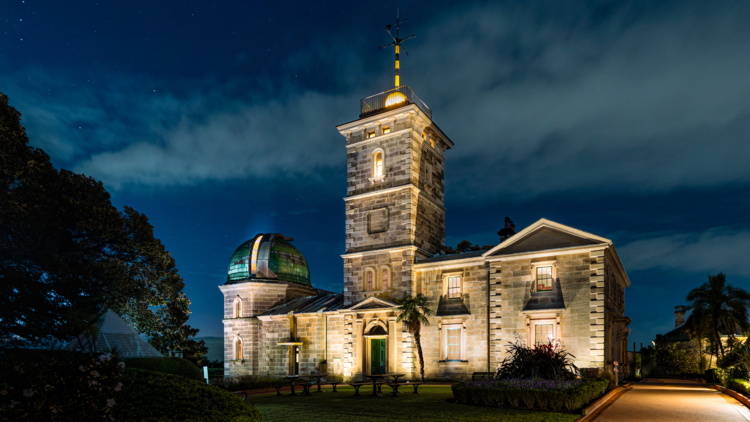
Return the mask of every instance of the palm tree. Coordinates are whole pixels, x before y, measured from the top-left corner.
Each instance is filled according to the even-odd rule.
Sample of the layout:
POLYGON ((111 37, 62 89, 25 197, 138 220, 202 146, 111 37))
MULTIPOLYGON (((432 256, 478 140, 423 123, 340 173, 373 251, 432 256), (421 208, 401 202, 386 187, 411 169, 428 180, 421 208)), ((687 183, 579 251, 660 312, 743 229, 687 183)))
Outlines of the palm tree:
POLYGON ((705 354, 704 341, 709 330, 709 322, 708 313, 705 307, 699 306, 693 308, 690 316, 685 323, 685 327, 690 337, 698 343, 699 361, 700 371, 702 372, 711 367, 711 359, 709 356, 709 361, 707 367, 704 367, 704 352, 705 354))
POLYGON ((428 326, 430 323, 427 317, 432 315, 433 312, 426 297, 421 293, 413 297, 405 293, 403 297, 396 302, 400 305, 397 309, 400 313, 395 322, 403 322, 409 330, 414 335, 420 362, 420 371, 422 380, 424 383, 424 363, 420 332, 422 325, 428 326))
POLYGON ((748 320, 748 308, 750 300, 750 293, 726 282, 726 277, 722 272, 714 276, 709 276, 709 281, 701 286, 690 291, 686 298, 689 303, 688 309, 693 310, 686 323, 688 327, 693 327, 693 330, 702 325, 710 337, 711 341, 718 345, 722 356, 724 355, 724 348, 719 335, 723 332, 733 339, 736 333, 747 333, 750 329, 750 324, 748 320))

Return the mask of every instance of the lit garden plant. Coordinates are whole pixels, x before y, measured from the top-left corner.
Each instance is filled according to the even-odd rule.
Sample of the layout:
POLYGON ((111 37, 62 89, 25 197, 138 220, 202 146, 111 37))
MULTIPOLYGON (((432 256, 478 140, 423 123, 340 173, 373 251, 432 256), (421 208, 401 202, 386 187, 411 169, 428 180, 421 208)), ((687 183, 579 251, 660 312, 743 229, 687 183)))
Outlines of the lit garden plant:
POLYGON ((566 352, 559 341, 551 341, 546 344, 528 346, 518 337, 515 342, 508 345, 508 353, 492 380, 468 381, 452 386, 454 396, 459 403, 489 406, 571 412, 580 408, 599 396, 606 390, 609 381, 604 379, 585 379, 580 377, 578 368, 572 362, 574 356, 566 352))

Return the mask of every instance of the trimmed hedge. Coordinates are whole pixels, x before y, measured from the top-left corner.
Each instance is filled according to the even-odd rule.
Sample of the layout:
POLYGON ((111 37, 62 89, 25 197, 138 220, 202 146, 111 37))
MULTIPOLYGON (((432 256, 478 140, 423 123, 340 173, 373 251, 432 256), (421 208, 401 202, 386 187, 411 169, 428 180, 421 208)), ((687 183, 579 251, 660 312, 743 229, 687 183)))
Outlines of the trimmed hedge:
POLYGON ((452 389, 454 396, 459 403, 513 408, 571 412, 582 407, 594 399, 600 396, 607 387, 609 381, 605 379, 594 379, 585 382, 579 386, 565 391, 544 391, 533 389, 509 389, 474 387, 467 387, 465 382, 453 385, 452 389))
POLYGON ((235 395, 219 388, 178 376, 140 369, 126 368, 123 378, 124 387, 120 399, 120 405, 114 409, 114 420, 153 422, 183 421, 192 422, 205 421, 258 422, 262 421, 262 414, 251 403, 242 400, 235 395))
POLYGON ((177 357, 165 357, 163 358, 129 358, 124 360, 127 368, 133 368, 142 369, 174 375, 205 382, 201 369, 189 360, 177 357))
POLYGON ((750 396, 750 381, 742 379, 733 379, 730 383, 730 388, 746 396, 750 396))
POLYGON ((281 377, 259 376, 245 375, 245 376, 221 378, 210 378, 210 384, 226 390, 236 391, 262 389, 274 387, 279 384, 286 385, 290 384, 289 380, 281 377))

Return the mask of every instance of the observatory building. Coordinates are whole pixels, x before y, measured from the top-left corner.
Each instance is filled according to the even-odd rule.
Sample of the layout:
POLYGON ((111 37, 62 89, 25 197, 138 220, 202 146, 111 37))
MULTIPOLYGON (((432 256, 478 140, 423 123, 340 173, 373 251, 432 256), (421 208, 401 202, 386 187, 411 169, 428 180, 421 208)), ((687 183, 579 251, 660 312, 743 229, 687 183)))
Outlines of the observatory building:
MULTIPOLYGON (((503 359, 509 342, 518 341, 533 344, 561 341, 579 368, 596 368, 612 372, 614 361, 625 362, 630 319, 625 316, 625 289, 631 284, 611 240, 542 218, 517 233, 509 218, 493 249, 445 256, 446 209, 444 205, 445 159, 455 143, 434 123, 432 111, 407 85, 399 85, 397 73, 396 88, 361 100, 359 119, 337 126, 347 158, 347 181, 345 203, 346 248, 343 254, 343 292, 330 292, 314 288, 314 278, 302 253, 293 246, 293 239, 278 233, 259 234, 240 245, 230 259, 226 284, 219 286, 224 296, 225 375, 272 375, 323 373, 347 380, 366 374, 405 373, 407 379, 419 377, 419 360, 413 334, 398 320, 397 300, 404 295, 424 294, 435 312, 421 331, 425 376, 430 379, 449 379, 497 369, 503 359)), ((394 38, 397 60, 401 40, 397 34, 394 38)))

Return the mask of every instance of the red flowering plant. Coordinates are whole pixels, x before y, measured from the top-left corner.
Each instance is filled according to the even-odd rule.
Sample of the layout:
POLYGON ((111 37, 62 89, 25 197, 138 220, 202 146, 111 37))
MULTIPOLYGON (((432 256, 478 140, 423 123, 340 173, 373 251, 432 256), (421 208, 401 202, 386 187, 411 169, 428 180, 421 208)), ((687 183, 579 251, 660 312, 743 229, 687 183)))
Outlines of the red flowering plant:
POLYGON ((113 421, 112 410, 117 404, 120 392, 123 387, 121 380, 125 364, 111 354, 94 354, 77 352, 15 349, 0 351, 0 420, 15 421, 61 421, 80 420, 95 421, 113 421))
POLYGON ((578 369, 573 363, 574 356, 566 351, 559 340, 551 340, 546 344, 539 344, 529 347, 519 336, 514 343, 510 343, 507 347, 508 353, 502 362, 495 375, 495 379, 518 379, 535 378, 547 380, 567 380, 576 378, 578 374, 578 369))

